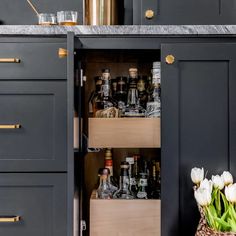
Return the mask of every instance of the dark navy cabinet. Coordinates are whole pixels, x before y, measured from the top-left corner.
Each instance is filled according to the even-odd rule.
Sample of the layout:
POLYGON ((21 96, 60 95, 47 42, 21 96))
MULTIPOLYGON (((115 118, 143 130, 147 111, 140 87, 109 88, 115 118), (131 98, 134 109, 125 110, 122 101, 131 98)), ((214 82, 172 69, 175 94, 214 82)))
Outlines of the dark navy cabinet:
POLYGON ((162 235, 166 236, 179 235, 194 235, 198 223, 199 215, 193 195, 192 184, 190 176, 191 168, 196 167, 204 167, 208 172, 207 177, 210 179, 212 174, 220 174, 225 170, 229 170, 236 174, 235 150, 236 136, 236 115, 235 111, 236 93, 236 44, 218 43, 205 43, 201 44, 191 43, 181 44, 163 44, 162 47, 162 158, 162 207, 163 211, 162 216, 162 235), (166 56, 172 54, 175 58, 174 64, 165 64, 166 56))
POLYGON ((133 0, 133 24, 151 25, 156 24, 160 25, 163 24, 178 24, 182 25, 191 24, 236 24, 236 17, 234 13, 236 9, 236 6, 234 0, 225 1, 223 0, 177 0, 133 0), (153 12, 153 16, 147 13, 148 10, 153 12))

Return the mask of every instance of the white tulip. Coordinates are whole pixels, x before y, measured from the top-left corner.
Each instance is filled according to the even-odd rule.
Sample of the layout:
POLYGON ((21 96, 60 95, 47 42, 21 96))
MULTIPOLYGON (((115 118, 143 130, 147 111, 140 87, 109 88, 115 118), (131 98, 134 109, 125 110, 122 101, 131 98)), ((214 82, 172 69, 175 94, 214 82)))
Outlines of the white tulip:
POLYGON ((214 187, 220 189, 218 190, 222 190, 224 187, 224 181, 222 177, 218 175, 214 176, 212 176, 212 180, 214 187))
POLYGON ((236 202, 236 184, 232 184, 225 187, 225 194, 226 198, 229 202, 234 203, 236 202))
POLYGON ((194 167, 193 169, 192 167, 191 174, 191 178, 193 183, 198 184, 203 180, 204 176, 204 169, 202 168, 198 168, 194 167))
POLYGON ((208 190, 211 195, 213 187, 213 182, 212 181, 205 178, 200 184, 200 188, 208 190))
POLYGON ((202 188, 201 187, 199 188, 198 189, 194 191, 194 195, 196 200, 199 205, 204 206, 208 206, 211 202, 211 194, 208 189, 202 188))
POLYGON ((224 182, 224 183, 226 186, 230 184, 233 184, 233 177, 230 172, 226 171, 225 170, 221 176, 223 178, 224 182))

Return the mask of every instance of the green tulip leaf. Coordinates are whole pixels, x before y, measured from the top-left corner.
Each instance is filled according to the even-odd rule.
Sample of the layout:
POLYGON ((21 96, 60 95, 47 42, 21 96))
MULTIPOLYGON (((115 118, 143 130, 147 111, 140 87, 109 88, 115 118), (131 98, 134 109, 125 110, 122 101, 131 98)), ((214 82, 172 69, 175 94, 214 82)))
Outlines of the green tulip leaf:
POLYGON ((226 231, 230 231, 231 227, 232 226, 221 218, 215 217, 214 218, 214 219, 218 224, 219 225, 218 230, 222 232, 226 231))

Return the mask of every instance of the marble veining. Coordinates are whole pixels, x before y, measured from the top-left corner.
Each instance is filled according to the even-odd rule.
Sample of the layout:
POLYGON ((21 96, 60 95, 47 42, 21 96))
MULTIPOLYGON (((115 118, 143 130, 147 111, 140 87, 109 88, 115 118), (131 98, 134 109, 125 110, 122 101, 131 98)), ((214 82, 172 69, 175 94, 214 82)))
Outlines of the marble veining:
POLYGON ((0 25, 0 35, 66 35, 70 31, 74 32, 77 35, 118 35, 122 36, 131 35, 162 35, 160 36, 169 35, 167 36, 174 35, 174 36, 181 35, 236 35, 236 25, 166 25, 140 26, 136 25, 130 26, 49 26, 27 25, 0 25))

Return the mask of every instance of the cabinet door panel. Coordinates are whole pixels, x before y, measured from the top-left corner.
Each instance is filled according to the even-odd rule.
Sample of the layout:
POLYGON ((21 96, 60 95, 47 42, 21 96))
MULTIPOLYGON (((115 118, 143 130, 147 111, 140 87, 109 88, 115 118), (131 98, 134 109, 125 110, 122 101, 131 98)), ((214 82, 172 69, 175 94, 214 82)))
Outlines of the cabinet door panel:
POLYGON ((13 171, 67 171, 67 160, 66 156, 67 146, 66 142, 67 138, 66 93, 66 81, 48 82, 38 82, 34 81, 29 82, 17 81, 0 81, 0 171, 6 172, 13 171), (5 125, 14 125, 16 124, 20 125, 20 128, 5 127, 5 125))
POLYGON ((207 177, 210 179, 212 174, 221 174, 223 170, 234 169, 233 157, 231 149, 236 140, 230 129, 230 125, 234 126, 235 120, 232 116, 229 104, 233 104, 232 92, 236 89, 236 84, 234 80, 236 60, 236 45, 230 44, 172 44, 172 45, 162 45, 162 154, 162 167, 163 171, 162 186, 162 212, 163 216, 162 221, 162 225, 163 235, 194 235, 198 222, 199 216, 193 194, 190 173, 193 167, 204 167, 208 172, 207 177), (173 54, 175 57, 175 62, 171 66, 164 63, 166 55, 173 54))
POLYGON ((67 224, 66 213, 67 215, 66 204, 66 174, 0 174, 0 217, 10 218, 13 216, 17 216, 21 218, 16 222, 0 222, 0 235, 13 236, 17 235, 22 236, 63 236, 67 235, 66 230, 67 224))

